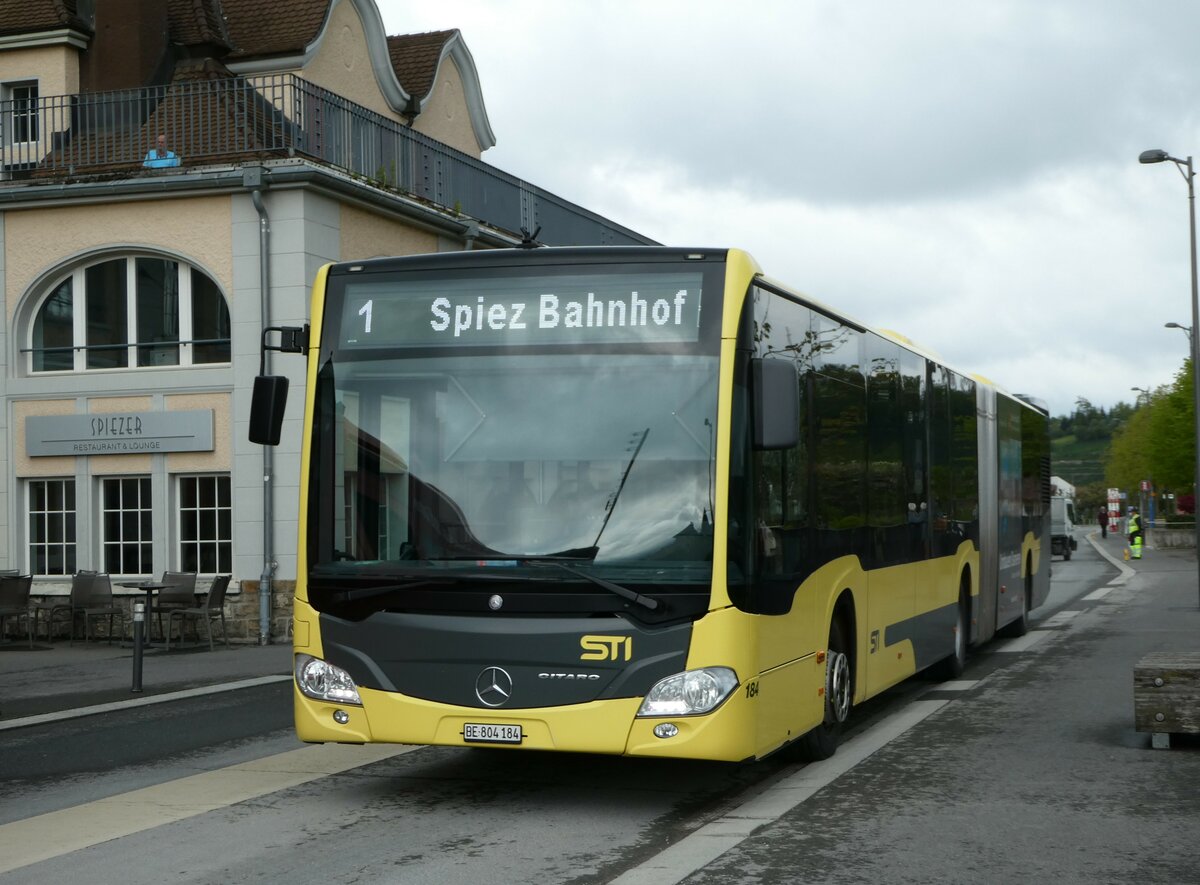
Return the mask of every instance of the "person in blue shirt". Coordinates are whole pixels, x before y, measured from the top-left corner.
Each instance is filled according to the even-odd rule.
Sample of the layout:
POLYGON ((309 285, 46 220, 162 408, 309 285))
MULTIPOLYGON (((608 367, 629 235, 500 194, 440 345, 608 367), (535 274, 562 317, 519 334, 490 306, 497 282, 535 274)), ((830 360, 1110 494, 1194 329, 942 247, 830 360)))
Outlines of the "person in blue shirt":
POLYGON ((149 168, 158 168, 175 167, 180 165, 180 158, 173 152, 166 148, 166 134, 158 134, 156 146, 149 151, 144 159, 143 166, 149 168))

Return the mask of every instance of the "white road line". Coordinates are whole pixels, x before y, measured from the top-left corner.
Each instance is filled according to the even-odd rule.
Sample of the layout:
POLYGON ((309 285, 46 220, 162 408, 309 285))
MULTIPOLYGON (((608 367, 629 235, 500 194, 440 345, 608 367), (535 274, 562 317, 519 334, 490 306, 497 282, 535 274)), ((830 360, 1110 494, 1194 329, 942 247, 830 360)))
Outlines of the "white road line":
POLYGON ((1116 588, 1114 584, 1098 589, 1082 597, 1082 601, 1095 601, 1103 598, 1116 588))
POLYGON ((776 820, 945 705, 946 700, 922 700, 914 702, 901 711, 842 745, 831 759, 805 766, 717 820, 713 821, 612 881, 611 885, 673 885, 702 868, 764 826, 776 820))
POLYGON ((1073 610, 1069 611, 1059 611, 1052 616, 1038 623, 1038 629, 1056 628, 1066 625, 1074 618, 1081 614, 1081 611, 1073 610))
POLYGON ((383 744, 362 746, 329 744, 310 746, 141 789, 59 811, 55 811, 0 826, 0 874, 95 845, 167 824, 405 753, 418 747, 383 744))
POLYGON ((1126 564, 1109 553, 1101 543, 1096 540, 1095 533, 1090 533, 1087 538, 1099 555, 1119 570, 1120 574, 1109 583, 1113 586, 1121 586, 1133 576, 1137 573, 1126 564))
POLYGON ((0 731, 43 724, 58 721, 162 703, 284 681, 292 679, 290 674, 259 677, 180 691, 89 706, 20 718, 8 721, 0 721, 0 731))
POLYGON ((952 680, 939 683, 934 690, 939 691, 960 691, 965 692, 974 689, 980 682, 980 680, 952 680))
POLYGON ((1000 653, 1019 653, 1027 651, 1051 635, 1053 631, 1037 629, 1030 632, 1023 636, 1011 639, 989 650, 1000 653))

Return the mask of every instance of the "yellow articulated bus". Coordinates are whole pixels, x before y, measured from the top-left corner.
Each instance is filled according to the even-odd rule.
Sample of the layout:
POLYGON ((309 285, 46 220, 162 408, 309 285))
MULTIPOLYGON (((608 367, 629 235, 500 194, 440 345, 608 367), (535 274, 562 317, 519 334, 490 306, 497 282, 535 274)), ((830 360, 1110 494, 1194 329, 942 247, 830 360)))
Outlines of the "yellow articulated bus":
MULTIPOLYGON (((732 761, 759 759, 791 744, 811 759, 831 755, 852 706, 929 667, 950 678, 961 672, 970 647, 1003 632, 1021 634, 1049 588, 1049 446, 1046 408, 953 369, 898 335, 876 331, 771 279, 741 250, 603 247, 475 251, 334 264, 318 272, 310 327, 298 340, 308 356, 294 625, 296 730, 303 741, 483 746, 732 761)), ((258 378, 251 436, 258 443, 278 440, 279 378, 258 378)))

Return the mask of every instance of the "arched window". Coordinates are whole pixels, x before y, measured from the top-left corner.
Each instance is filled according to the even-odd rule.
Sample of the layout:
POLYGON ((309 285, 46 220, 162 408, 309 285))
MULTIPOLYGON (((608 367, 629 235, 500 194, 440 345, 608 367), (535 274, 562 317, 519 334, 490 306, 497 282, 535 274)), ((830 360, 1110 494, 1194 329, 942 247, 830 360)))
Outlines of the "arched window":
POLYGON ((230 363, 231 357, 229 310, 218 287, 210 277, 184 262, 152 255, 126 255, 82 265, 55 282, 34 316, 28 350, 30 372, 46 372, 230 363))

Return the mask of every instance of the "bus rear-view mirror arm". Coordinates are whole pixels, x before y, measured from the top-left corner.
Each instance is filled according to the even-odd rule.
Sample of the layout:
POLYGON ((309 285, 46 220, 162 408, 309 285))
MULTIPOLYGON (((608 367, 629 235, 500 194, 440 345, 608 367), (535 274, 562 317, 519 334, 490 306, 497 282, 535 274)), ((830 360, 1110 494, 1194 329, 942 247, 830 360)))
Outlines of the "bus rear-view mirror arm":
POLYGON ((249 427, 249 441, 256 444, 274 446, 280 443, 283 417, 285 413, 289 381, 287 377, 265 374, 266 356, 267 351, 305 354, 308 348, 309 326, 299 327, 268 327, 263 330, 260 351, 260 373, 254 380, 249 427), (279 333, 279 343, 271 344, 269 335, 273 332, 279 333))

